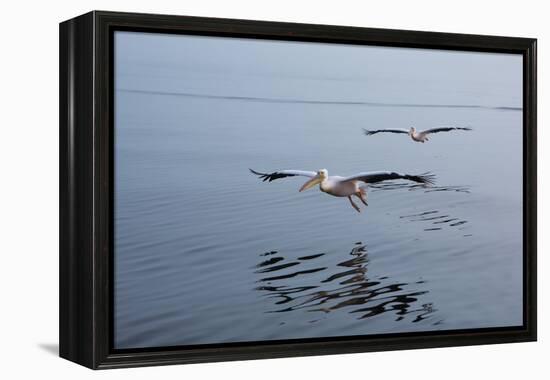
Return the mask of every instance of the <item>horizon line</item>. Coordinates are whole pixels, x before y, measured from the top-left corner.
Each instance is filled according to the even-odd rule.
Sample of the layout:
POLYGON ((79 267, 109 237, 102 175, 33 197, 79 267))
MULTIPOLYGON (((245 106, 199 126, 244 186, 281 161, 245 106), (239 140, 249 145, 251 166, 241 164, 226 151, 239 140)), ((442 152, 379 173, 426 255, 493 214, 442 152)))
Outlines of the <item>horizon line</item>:
POLYGON ((171 96, 192 97, 210 99, 218 99, 244 101, 250 101, 274 103, 290 103, 313 104, 340 105, 374 106, 383 107, 400 107, 423 108, 461 108, 488 109, 510 111, 521 111, 524 107, 498 106, 489 106, 469 104, 430 104, 408 103, 375 102, 367 101, 336 101, 326 100, 304 99, 288 99, 282 98, 260 97, 229 95, 220 95, 180 92, 169 92, 150 90, 120 88, 114 90, 122 92, 144 94, 151 94, 165 96, 171 96))

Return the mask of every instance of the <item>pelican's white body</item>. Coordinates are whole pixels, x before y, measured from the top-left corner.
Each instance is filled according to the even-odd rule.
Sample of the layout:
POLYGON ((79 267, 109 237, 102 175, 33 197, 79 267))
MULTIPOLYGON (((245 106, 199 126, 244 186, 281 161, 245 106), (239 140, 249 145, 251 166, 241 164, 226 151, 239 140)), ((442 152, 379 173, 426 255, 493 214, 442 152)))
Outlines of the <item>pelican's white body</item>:
POLYGON ((411 127, 409 133, 409 135, 413 141, 424 143, 426 141, 428 141, 427 134, 424 132, 417 132, 415 128, 413 127, 411 127))
POLYGON ((366 190, 360 187, 358 180, 351 180, 347 178, 338 176, 328 176, 328 171, 325 169, 320 169, 315 176, 308 181, 300 188, 300 192, 308 189, 318 184, 321 191, 336 197, 347 197, 354 209, 360 212, 359 207, 355 204, 351 198, 351 196, 355 196, 360 199, 363 204, 368 206, 366 199, 366 190))
POLYGON ((341 197, 345 197, 350 196, 355 194, 361 190, 358 181, 341 181, 346 177, 334 176, 330 176, 322 181, 319 186, 321 191, 334 196, 341 197))

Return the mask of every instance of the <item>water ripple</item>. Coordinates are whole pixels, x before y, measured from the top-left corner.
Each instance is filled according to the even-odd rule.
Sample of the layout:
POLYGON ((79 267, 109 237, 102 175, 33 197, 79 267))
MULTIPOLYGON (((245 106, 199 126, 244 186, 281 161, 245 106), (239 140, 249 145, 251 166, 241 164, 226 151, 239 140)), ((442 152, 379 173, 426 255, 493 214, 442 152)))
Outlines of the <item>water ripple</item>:
MULTIPOLYGON (((415 222, 426 223, 427 227, 423 231, 438 231, 443 229, 443 227, 459 227, 460 231, 464 229, 464 227, 460 227, 464 225, 469 221, 461 219, 457 217, 454 217, 447 213, 442 213, 437 210, 430 210, 418 213, 400 216, 400 220, 401 219, 409 220, 411 222, 415 222)), ((463 237, 468 237, 472 236, 471 234, 467 234, 463 237)))
POLYGON ((449 192, 470 193, 470 186, 428 186, 421 184, 414 184, 398 182, 384 182, 386 183, 369 184, 368 187, 374 191, 389 190, 405 189, 411 191, 418 190, 422 190, 427 193, 434 192, 449 192))
MULTIPOLYGON (((328 313, 344 310, 359 320, 367 319, 383 313, 393 313, 397 321, 405 320, 408 315, 412 324, 431 317, 437 311, 429 301, 415 306, 429 292, 424 288, 425 281, 419 280, 412 284, 394 281, 387 276, 380 276, 370 280, 367 275, 369 261, 366 245, 358 241, 348 254, 352 257, 338 263, 335 267, 315 266, 315 260, 321 258, 324 253, 306 256, 282 264, 286 259, 277 252, 278 256, 270 260, 262 260, 256 267, 256 275, 268 272, 281 272, 278 276, 260 278, 258 282, 262 284, 254 289, 273 302, 275 308, 265 311, 269 313, 284 313, 301 311, 328 313), (311 275, 318 272, 326 272, 325 278, 311 275), (293 278, 292 287, 284 280, 293 278), (284 271, 291 267, 293 271, 284 271), (304 265, 311 266, 304 269, 304 265)), ((310 324, 317 321, 311 319, 310 324)))

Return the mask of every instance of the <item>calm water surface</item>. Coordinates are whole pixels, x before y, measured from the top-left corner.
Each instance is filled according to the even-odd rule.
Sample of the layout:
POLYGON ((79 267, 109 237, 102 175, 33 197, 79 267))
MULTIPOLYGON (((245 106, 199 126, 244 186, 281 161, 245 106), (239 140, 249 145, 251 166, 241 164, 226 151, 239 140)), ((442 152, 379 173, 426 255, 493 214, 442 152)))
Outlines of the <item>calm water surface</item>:
POLYGON ((522 210, 521 103, 514 83, 507 85, 511 72, 521 78, 521 59, 504 55, 486 58, 482 53, 463 58, 467 64, 452 65, 443 74, 427 67, 418 71, 381 64, 364 69, 335 70, 361 59, 380 63, 388 55, 394 63, 397 53, 439 68, 452 53, 380 48, 340 47, 334 64, 312 65, 331 46, 273 42, 236 42, 228 47, 223 39, 197 37, 149 36, 137 33, 117 34, 115 241, 115 341, 117 348, 126 348, 472 328, 521 325, 522 318, 522 210), (344 175, 373 170, 393 170, 415 174, 431 171, 438 177, 435 187, 427 188, 398 181, 368 188, 368 205, 359 215, 344 198, 330 197, 316 189, 297 193, 306 178, 288 178, 265 184, 249 173, 248 168, 264 171, 291 168, 310 170, 327 169, 329 174, 344 175), (360 129, 430 127, 444 124, 473 127, 473 131, 435 134, 427 144, 419 144, 402 135, 363 136, 360 129), (484 75, 473 69, 479 66, 497 67, 484 75), (437 104, 477 106, 473 107, 432 107, 437 104), (255 67, 267 67, 266 72, 255 72, 255 67), (293 65, 283 58, 292 54, 293 65), (510 66, 494 65, 499 59, 510 66))

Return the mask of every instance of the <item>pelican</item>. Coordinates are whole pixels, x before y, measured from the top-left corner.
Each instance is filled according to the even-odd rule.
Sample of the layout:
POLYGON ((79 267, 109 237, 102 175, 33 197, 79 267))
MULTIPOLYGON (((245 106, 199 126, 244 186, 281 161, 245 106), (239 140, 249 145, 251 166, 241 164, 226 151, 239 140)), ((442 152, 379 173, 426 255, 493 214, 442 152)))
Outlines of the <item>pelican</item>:
POLYGON ((374 134, 387 132, 390 133, 395 133, 408 134, 414 142, 419 142, 424 143, 425 141, 429 141, 428 134, 451 131, 456 130, 462 130, 469 131, 473 129, 466 127, 440 127, 429 129, 422 131, 418 131, 412 126, 409 130, 405 129, 389 129, 371 130, 363 129, 366 136, 374 135, 374 134))
POLYGON ((362 172, 348 177, 334 176, 329 176, 327 169, 321 169, 317 171, 287 170, 282 170, 269 173, 263 173, 248 169, 264 181, 270 182, 282 178, 298 176, 302 176, 311 178, 298 190, 302 192, 318 184, 321 191, 337 197, 346 197, 350 200, 351 205, 357 212, 361 212, 360 208, 353 202, 352 196, 356 196, 365 206, 368 206, 366 188, 359 185, 360 181, 368 184, 391 180, 402 179, 424 184, 432 185, 436 176, 426 173, 419 175, 410 175, 387 171, 362 172))

